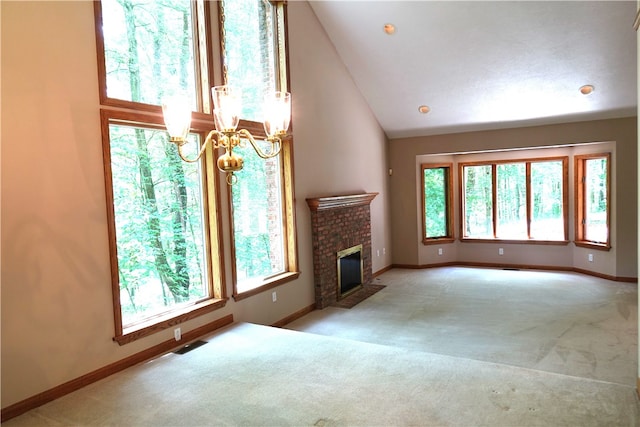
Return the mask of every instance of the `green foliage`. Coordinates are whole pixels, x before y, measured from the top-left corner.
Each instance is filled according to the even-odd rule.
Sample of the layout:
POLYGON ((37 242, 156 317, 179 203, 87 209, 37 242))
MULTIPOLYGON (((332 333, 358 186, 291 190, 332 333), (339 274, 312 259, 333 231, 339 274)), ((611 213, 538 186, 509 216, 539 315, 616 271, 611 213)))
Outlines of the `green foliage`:
POLYGON ((526 162, 497 164, 495 168, 496 172, 496 204, 494 208, 493 193, 493 168, 491 164, 483 165, 464 165, 464 201, 465 229, 467 237, 482 237, 493 238, 493 209, 497 209, 497 237, 511 239, 528 239, 527 226, 527 211, 530 204, 531 212, 530 236, 537 239, 558 240, 564 239, 564 227, 563 162, 559 160, 542 161, 530 161, 530 184, 531 194, 527 196, 527 183, 526 162))
POLYGON ((283 257, 283 239, 282 210, 279 178, 280 166, 278 157, 266 160, 260 158, 248 144, 245 148, 236 149, 244 158, 244 168, 239 174, 239 179, 232 187, 232 193, 236 271, 239 282, 256 280, 280 272, 284 270, 283 257))
MULTIPOLYGON (((165 133, 134 126, 110 125, 111 162, 121 307, 124 326, 165 311, 171 306, 202 298, 207 292, 205 272, 203 210, 198 165, 183 165, 176 154, 174 145, 169 143, 165 133)), ((103 28, 107 74, 107 93, 108 97, 159 105, 165 96, 188 88, 195 103, 191 3, 187 0, 119 0, 102 2, 103 28)))
POLYGON ((191 5, 189 0, 104 0, 102 5, 108 97, 159 105, 165 96, 183 94, 190 96, 195 107, 195 71, 193 56, 193 43, 191 23, 191 5))
MULTIPOLYGON (((208 294, 201 178, 198 164, 182 163, 163 132, 133 126, 110 125, 111 156, 121 307, 125 325, 162 312, 176 305, 202 298, 208 294)), ((169 95, 186 94, 191 97, 195 109, 197 88, 194 58, 194 44, 191 10, 192 4, 189 0, 111 0, 101 2, 107 78, 107 95, 112 98, 158 105, 169 95)), ((261 278, 284 270, 283 225, 279 158, 266 161, 257 158, 251 149, 246 149, 242 178, 233 190, 233 201, 237 270, 244 278, 261 278)), ((243 87, 246 100, 257 100, 255 104, 247 103, 242 119, 262 121, 261 101, 266 91, 275 89, 277 72, 274 44, 274 18, 270 2, 250 0, 224 0, 224 58, 226 83, 243 87)))
POLYGON ((123 319, 126 324, 166 310, 169 306, 204 297, 207 291, 205 271, 204 244, 200 175, 197 165, 173 161, 178 158, 173 144, 168 143, 166 133, 127 126, 110 125, 112 175, 117 245, 123 319), (145 162, 151 172, 151 185, 145 184, 142 166, 145 162), (140 150, 135 140, 142 135, 145 150, 140 150))
MULTIPOLYGON (((233 150, 244 157, 244 168, 238 175, 238 180, 232 187, 235 264, 238 291, 244 291, 262 283, 264 278, 284 271, 284 244, 282 190, 280 156, 266 160, 259 158, 245 140, 246 147, 233 150)), ((277 88, 277 74, 274 23, 275 17, 272 5, 263 0, 222 0, 223 20, 223 58, 226 71, 226 83, 243 89, 243 104, 242 119, 258 122, 263 120, 263 99, 266 94, 277 88)))
POLYGON ((608 238, 608 231, 607 218, 608 214, 607 201, 608 178, 607 165, 607 157, 586 159, 585 177, 586 207, 585 220, 586 224, 586 239, 598 242, 606 242, 608 238))
POLYGON ((527 238, 526 185, 526 168, 525 163, 511 163, 507 164, 499 164, 496 169, 497 177, 496 183, 497 187, 497 235, 501 237, 505 236, 523 238, 527 238))
POLYGON ((605 213, 607 208, 607 158, 596 158, 586 160, 586 171, 588 203, 588 211, 592 213, 605 213))
POLYGON ((429 168, 424 169, 424 187, 425 209, 425 222, 426 238, 444 237, 449 235, 448 224, 447 220, 448 216, 447 195, 448 187, 447 178, 448 168, 445 167, 429 168))
POLYGON ((563 208, 564 204, 563 183, 563 161, 548 161, 546 162, 535 162, 531 164, 531 189, 532 193, 531 198, 532 209, 531 236, 535 238, 543 238, 551 240, 560 240, 564 238, 564 216, 563 208))
POLYGON ((465 225, 466 226, 465 235, 469 237, 493 237, 493 229, 492 214, 493 210, 492 193, 492 169, 491 165, 481 165, 477 166, 464 166, 464 173, 465 197, 464 205, 465 225))
POLYGON ((226 84, 242 88, 244 96, 242 118, 259 122, 263 120, 262 106, 264 97, 268 92, 275 90, 277 72, 274 45, 274 15, 271 7, 267 2, 260 0, 223 0, 221 4, 224 12, 224 63, 227 71, 226 78, 226 84))

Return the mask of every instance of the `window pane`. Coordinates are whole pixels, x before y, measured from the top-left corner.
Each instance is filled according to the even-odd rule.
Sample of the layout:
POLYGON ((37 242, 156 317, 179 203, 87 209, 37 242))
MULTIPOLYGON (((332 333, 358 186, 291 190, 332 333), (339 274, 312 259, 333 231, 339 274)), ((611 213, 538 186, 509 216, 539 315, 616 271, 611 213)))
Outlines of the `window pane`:
POLYGON ((608 234, 607 223, 607 158, 586 159, 585 188, 585 238, 590 241, 597 242, 606 243, 608 234))
POLYGON ((563 197, 563 161, 549 161, 547 162, 536 162, 531 164, 531 210, 532 214, 530 231, 531 238, 549 240, 564 240, 565 236, 564 226, 563 197))
MULTIPOLYGON (((203 197, 199 164, 183 163, 176 153, 175 145, 168 142, 168 135, 163 131, 111 124, 109 128, 114 205, 122 322, 125 327, 145 319, 209 296, 204 238, 203 197)), ((197 136, 191 135, 192 145, 194 149, 198 146, 197 136)))
POLYGON ((493 225, 492 217, 493 213, 492 200, 492 169, 491 165, 482 165, 478 166, 464 166, 464 180, 465 186, 464 197, 465 237, 488 238, 493 238, 493 225))
POLYGON ((265 160, 258 156, 246 140, 246 147, 234 150, 244 158, 244 167, 237 175, 239 179, 232 185, 234 236, 237 285, 237 293, 252 289, 263 284, 263 278, 285 272, 285 260, 283 242, 283 208, 281 188, 280 156, 265 160))
POLYGON ((264 97, 268 93, 276 90, 277 75, 274 23, 275 15, 273 7, 267 0, 223 0, 221 4, 223 9, 224 22, 223 47, 224 63, 226 71, 226 84, 242 88, 243 94, 243 111, 241 117, 246 120, 262 122, 264 97))
MULTIPOLYGON (((237 176, 238 180, 231 188, 233 217, 235 270, 235 293, 240 294, 267 284, 271 278, 287 271, 296 262, 288 245, 295 230, 287 230, 285 220, 291 216, 292 205, 288 202, 292 188, 286 187, 282 179, 285 166, 288 170, 292 166, 283 154, 264 160, 257 155, 246 140, 246 147, 233 150, 244 157, 244 168, 237 176), (286 190, 287 199, 283 198, 286 190)), ((284 9, 266 0, 222 0, 220 4, 223 28, 222 39, 225 84, 242 88, 243 98, 241 119, 254 122, 264 121, 263 107, 265 95, 279 88, 278 83, 286 80, 285 69, 277 66, 284 57, 284 32, 278 32, 279 12, 284 9)), ((288 150, 289 141, 283 141, 284 151, 288 150)))
POLYGON ((107 81, 107 97, 112 98, 159 105, 165 97, 179 93, 190 96, 195 110, 196 102, 196 94, 191 2, 187 0, 168 0, 161 2, 145 0, 102 1, 103 27, 107 81))
POLYGON ((445 237, 449 235, 447 227, 448 222, 447 189, 448 188, 447 177, 448 168, 439 167, 441 168, 428 168, 424 169, 424 179, 425 233, 425 237, 430 238, 445 237))
POLYGON ((498 238, 519 239, 527 239, 526 182, 526 166, 523 162, 513 164, 498 164, 496 169, 497 177, 497 229, 496 234, 498 238))

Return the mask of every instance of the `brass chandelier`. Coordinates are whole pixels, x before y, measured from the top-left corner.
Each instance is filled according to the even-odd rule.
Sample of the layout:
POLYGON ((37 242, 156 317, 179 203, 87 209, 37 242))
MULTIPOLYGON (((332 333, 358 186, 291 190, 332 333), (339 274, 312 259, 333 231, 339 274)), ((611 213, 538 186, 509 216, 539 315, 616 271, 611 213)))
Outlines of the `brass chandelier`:
POLYGON ((280 153, 282 146, 282 140, 285 136, 289 126, 291 115, 291 93, 277 91, 270 94, 265 98, 264 113, 265 111, 264 127, 268 144, 267 151, 263 151, 249 131, 245 129, 236 130, 239 123, 242 107, 242 94, 239 88, 228 86, 216 86, 211 89, 214 106, 213 112, 215 129, 210 131, 195 158, 188 158, 182 153, 182 148, 187 142, 187 136, 191 123, 191 109, 186 100, 173 100, 162 105, 165 124, 170 137, 170 142, 176 144, 179 155, 183 161, 192 163, 198 161, 209 144, 214 148, 224 148, 225 152, 217 158, 217 165, 220 170, 227 173, 227 183, 231 185, 238 179, 233 173, 242 170, 244 161, 242 156, 232 151, 237 147, 244 148, 245 140, 249 141, 259 157, 266 159, 274 157, 280 153))

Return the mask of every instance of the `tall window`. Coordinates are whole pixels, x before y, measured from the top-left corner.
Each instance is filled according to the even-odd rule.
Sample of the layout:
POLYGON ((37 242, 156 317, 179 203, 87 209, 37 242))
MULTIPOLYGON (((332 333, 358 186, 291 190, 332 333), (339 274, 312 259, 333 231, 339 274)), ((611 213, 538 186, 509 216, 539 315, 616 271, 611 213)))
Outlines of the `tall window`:
POLYGON ((464 216, 462 237, 481 238, 494 238, 493 211, 493 174, 491 165, 467 165, 462 167, 463 174, 462 181, 464 190, 463 207, 464 216))
MULTIPOLYGON (((177 156, 175 145, 170 143, 159 119, 129 113, 102 110, 103 145, 111 245, 112 283, 116 324, 116 341, 123 344, 144 336, 159 328, 167 327, 194 313, 210 311, 222 305, 219 275, 219 260, 212 256, 211 247, 216 245, 217 223, 215 212, 208 209, 217 202, 210 197, 210 187, 215 187, 215 179, 204 170, 201 163, 185 163, 177 156)), ((204 132, 195 130, 189 135, 194 151, 204 137, 204 132)))
MULTIPOLYGON (((161 101, 167 96, 187 93, 195 111, 203 111, 205 104, 202 95, 204 86, 208 84, 207 71, 201 67, 201 58, 207 58, 203 35, 205 4, 181 0, 150 2, 142 0, 119 0, 95 3, 100 95, 105 176, 110 237, 112 285, 116 342, 124 344, 192 317, 223 306, 224 298, 218 242, 219 229, 215 195, 217 177, 209 166, 211 153, 207 153, 205 161, 189 164, 181 161, 168 137, 159 114, 161 101)), ((189 138, 194 152, 204 138, 207 128, 204 121, 195 119, 189 138)))
POLYGON ((532 238, 542 240, 554 240, 566 235, 566 227, 567 213, 565 208, 567 195, 565 190, 566 168, 566 162, 557 160, 544 162, 534 162, 530 164, 530 188, 529 192, 530 234, 532 238))
POLYGON ((235 293, 247 296, 264 288, 265 283, 272 285, 297 277, 291 153, 291 141, 285 139, 281 155, 267 161, 258 158, 251 149, 238 150, 245 158, 245 168, 234 186, 223 184, 216 166, 216 152, 209 147, 199 162, 191 164, 179 160, 174 144, 169 143, 162 119, 160 104, 169 96, 187 94, 193 109, 187 157, 192 157, 214 124, 212 120, 210 86, 225 84, 241 86, 245 94, 245 109, 240 127, 248 129, 258 139, 266 137, 261 125, 263 94, 270 89, 287 90, 284 18, 284 3, 249 0, 226 0, 220 3, 198 0, 168 0, 159 2, 144 0, 109 0, 94 2, 107 207, 109 222, 112 282, 116 341, 123 344, 223 306, 226 302, 222 254, 219 189, 228 189, 233 221, 234 276, 240 284, 235 293), (215 66, 223 72, 221 81, 214 81, 213 61, 222 58, 215 66), (208 45, 214 34, 221 34, 222 46, 208 45), (212 32, 211 22, 219 24, 212 32))
POLYGON ((567 241, 567 233, 566 191, 567 185, 567 157, 557 158, 534 159, 476 164, 461 164, 462 194, 463 215, 462 220, 463 238, 476 239, 487 239, 541 241, 567 241))
POLYGON ((151 2, 144 0, 116 0, 95 2, 97 40, 98 44, 101 104, 123 106, 137 110, 155 111, 165 97, 180 94, 189 96, 195 111, 203 111, 203 105, 208 104, 208 73, 206 69, 206 61, 208 54, 206 47, 205 15, 208 8, 203 1, 193 2, 189 0, 169 0, 161 2, 151 2), (132 105, 138 103, 147 105, 132 105))
POLYGON ((442 243, 443 240, 453 241, 452 186, 453 177, 452 164, 424 164, 421 166, 422 172, 422 185, 423 193, 422 197, 423 227, 423 243, 427 244, 432 243, 442 243))
POLYGON ((576 190, 576 245, 606 249, 610 249, 609 224, 610 198, 610 153, 603 154, 583 155, 575 156, 576 190))
POLYGON ((496 228, 496 237, 500 238, 527 239, 527 215, 526 208, 527 204, 526 189, 526 164, 522 163, 506 163, 496 165, 496 228))
MULTIPOLYGON (((234 298, 240 299, 297 277, 297 255, 295 251, 295 234, 292 221, 294 213, 291 167, 291 142, 285 140, 281 155, 267 160, 261 159, 249 145, 235 151, 244 157, 244 168, 238 175, 238 182, 230 187, 233 228, 234 266, 234 298)), ((266 137, 261 121, 263 117, 262 102, 266 94, 275 90, 287 91, 287 75, 284 24, 284 3, 261 0, 223 0, 219 3, 222 22, 222 47, 225 83, 242 88, 248 102, 244 104, 242 123, 258 140, 266 137)))

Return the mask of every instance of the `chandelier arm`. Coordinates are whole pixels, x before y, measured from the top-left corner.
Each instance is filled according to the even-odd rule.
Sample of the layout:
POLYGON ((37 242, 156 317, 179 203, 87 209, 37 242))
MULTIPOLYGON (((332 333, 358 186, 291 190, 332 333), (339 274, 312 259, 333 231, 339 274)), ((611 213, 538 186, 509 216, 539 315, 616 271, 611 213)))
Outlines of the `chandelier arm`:
POLYGON ((182 146, 188 142, 184 139, 174 141, 170 141, 177 145, 177 150, 179 155, 182 160, 188 163, 194 163, 198 161, 201 157, 205 150, 208 144, 212 142, 214 149, 218 147, 217 141, 213 140, 213 136, 218 134, 217 130, 210 131, 200 149, 196 157, 192 159, 187 158, 182 151, 182 146))
POLYGON ((281 149, 281 139, 278 137, 269 138, 267 141, 271 143, 271 149, 268 153, 264 153, 258 145, 251 133, 245 129, 242 129, 237 132, 244 136, 251 144, 258 155, 260 157, 264 159, 268 159, 276 156, 280 153, 281 149))

